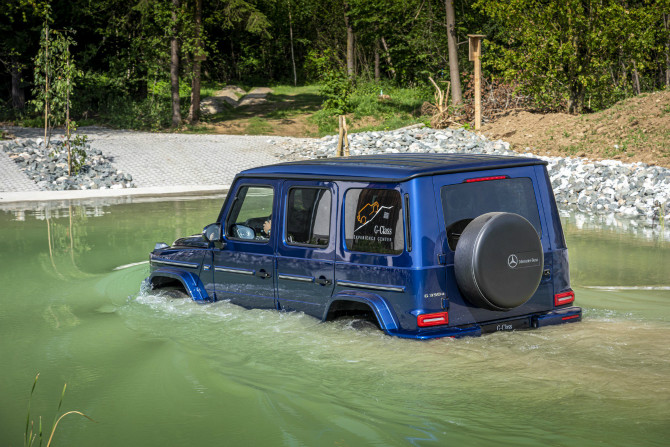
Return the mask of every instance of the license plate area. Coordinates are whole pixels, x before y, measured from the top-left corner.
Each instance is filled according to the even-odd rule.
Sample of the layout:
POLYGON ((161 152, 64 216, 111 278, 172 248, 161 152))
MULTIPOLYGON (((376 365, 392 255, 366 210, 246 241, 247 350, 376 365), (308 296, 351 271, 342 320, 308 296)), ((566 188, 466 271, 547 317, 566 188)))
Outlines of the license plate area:
POLYGON ((502 332, 527 329, 531 328, 531 321, 530 317, 525 317, 523 318, 515 319, 498 322, 490 323, 481 325, 481 332, 484 333, 502 332))

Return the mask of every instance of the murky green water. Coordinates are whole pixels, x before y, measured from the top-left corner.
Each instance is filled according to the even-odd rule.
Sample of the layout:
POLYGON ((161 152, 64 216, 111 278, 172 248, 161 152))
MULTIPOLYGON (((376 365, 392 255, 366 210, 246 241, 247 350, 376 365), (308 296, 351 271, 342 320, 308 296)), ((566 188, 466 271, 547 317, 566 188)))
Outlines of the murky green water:
POLYGON ((32 416, 53 420, 64 381, 68 386, 62 410, 80 409, 98 422, 70 416, 62 421, 54 440, 54 445, 141 446, 187 445, 376 446, 397 445, 437 446, 608 445, 666 445, 670 436, 670 241, 662 234, 571 215, 564 219, 578 304, 586 309, 583 323, 524 332, 495 334, 475 339, 420 342, 390 338, 370 329, 355 329, 343 322, 322 324, 304 315, 242 309, 224 302, 208 305, 138 294, 140 282, 149 272, 145 261, 154 243, 196 232, 216 217, 222 198, 54 208, 20 212, 0 211, 0 445, 20 446, 23 442, 28 397, 35 373, 41 373, 32 404, 32 416))

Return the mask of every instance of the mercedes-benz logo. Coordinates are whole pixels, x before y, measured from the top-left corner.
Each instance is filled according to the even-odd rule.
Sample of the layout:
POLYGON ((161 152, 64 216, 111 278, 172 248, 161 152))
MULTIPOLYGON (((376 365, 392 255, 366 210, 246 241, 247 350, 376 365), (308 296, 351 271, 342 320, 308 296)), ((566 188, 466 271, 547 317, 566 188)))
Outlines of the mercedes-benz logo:
POLYGON ((516 255, 514 254, 510 254, 507 261, 508 262, 508 266, 513 269, 518 265, 518 259, 516 255))

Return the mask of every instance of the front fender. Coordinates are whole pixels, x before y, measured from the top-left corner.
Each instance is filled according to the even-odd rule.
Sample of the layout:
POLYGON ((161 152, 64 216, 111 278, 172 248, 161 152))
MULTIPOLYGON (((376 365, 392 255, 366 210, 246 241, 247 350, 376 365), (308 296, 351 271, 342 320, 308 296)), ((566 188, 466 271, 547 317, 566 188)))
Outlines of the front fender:
POLYGON ((349 290, 340 292, 332 296, 326 307, 325 312, 322 319, 325 320, 327 316, 332 304, 337 301, 351 301, 363 303, 369 306, 373 311, 382 329, 387 333, 398 330, 398 324, 394 314, 384 298, 374 293, 361 291, 353 291, 349 290))
POLYGON ((152 286, 156 283, 158 278, 168 278, 177 280, 181 283, 188 294, 196 301, 213 301, 208 295, 198 275, 193 273, 175 268, 164 267, 154 270, 146 280, 148 284, 152 286))

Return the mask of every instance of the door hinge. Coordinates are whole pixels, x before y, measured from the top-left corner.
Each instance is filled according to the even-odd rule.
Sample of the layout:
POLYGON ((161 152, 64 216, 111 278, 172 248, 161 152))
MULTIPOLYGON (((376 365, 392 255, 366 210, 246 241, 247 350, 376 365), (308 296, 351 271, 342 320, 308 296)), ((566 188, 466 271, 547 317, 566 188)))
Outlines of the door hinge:
POLYGON ((447 255, 443 253, 442 254, 438 254, 438 261, 440 265, 446 265, 447 263, 447 255))

